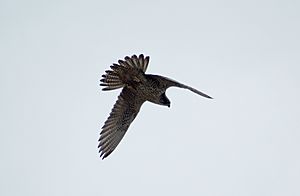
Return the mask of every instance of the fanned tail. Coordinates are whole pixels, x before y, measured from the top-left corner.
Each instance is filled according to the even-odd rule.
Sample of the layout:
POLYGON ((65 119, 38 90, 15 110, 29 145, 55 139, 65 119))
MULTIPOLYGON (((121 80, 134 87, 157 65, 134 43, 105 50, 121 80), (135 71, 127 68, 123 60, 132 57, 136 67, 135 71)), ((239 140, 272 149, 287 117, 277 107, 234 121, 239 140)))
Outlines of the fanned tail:
POLYGON ((101 90, 112 90, 120 88, 122 88, 124 85, 125 84, 121 81, 117 72, 113 70, 108 70, 107 69, 106 74, 102 75, 102 79, 100 81, 100 86, 104 86, 105 87, 101 90))
POLYGON ((146 73, 144 72, 146 71, 149 61, 149 56, 144 57, 144 55, 140 54, 138 58, 135 54, 131 57, 125 56, 124 61, 119 59, 118 64, 114 64, 110 66, 112 70, 107 70, 100 81, 100 86, 104 86, 105 87, 101 90, 112 90, 124 87, 126 83, 127 84, 131 82, 138 76, 140 72, 146 73))

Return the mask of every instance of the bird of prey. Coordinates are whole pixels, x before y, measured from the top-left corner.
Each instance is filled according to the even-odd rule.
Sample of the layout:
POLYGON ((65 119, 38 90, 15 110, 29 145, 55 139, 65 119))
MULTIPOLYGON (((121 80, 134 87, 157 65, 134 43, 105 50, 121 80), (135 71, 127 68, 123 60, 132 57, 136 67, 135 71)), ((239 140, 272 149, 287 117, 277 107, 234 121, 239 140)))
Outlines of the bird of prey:
POLYGON ((173 80, 166 77, 157 75, 145 74, 150 58, 142 54, 138 56, 134 55, 130 57, 126 56, 124 60, 119 60, 117 64, 110 65, 111 70, 106 70, 100 81, 100 85, 105 87, 101 90, 105 91, 123 88, 108 118, 105 122, 100 135, 98 148, 99 148, 100 157, 103 159, 110 155, 115 149, 127 131, 130 125, 137 115, 143 103, 147 101, 157 104, 170 107, 170 101, 166 95, 166 89, 173 86, 190 90, 195 93, 204 97, 212 99, 213 98, 201 92, 196 89, 173 80))

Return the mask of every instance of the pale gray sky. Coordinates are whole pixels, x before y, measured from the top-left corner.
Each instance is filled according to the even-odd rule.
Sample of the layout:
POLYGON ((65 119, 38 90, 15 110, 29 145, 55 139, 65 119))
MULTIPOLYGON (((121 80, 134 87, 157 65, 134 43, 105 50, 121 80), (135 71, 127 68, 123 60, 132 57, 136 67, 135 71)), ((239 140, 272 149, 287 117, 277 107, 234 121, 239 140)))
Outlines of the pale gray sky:
POLYGON ((300 104, 300 2, 291 0, 283 1, 218 1, 71 1, 25 1, 1 0, 0 5, 0 109, 0 151, 1 155, 0 170, 0 195, 6 196, 21 195, 32 196, 75 195, 150 195, 265 196, 300 195, 300 104), (97 142, 101 128, 120 91, 102 92, 99 83, 100 77, 111 64, 124 56, 141 53, 151 56, 148 73, 161 74, 192 86, 214 97, 212 101, 182 89, 171 88, 166 92, 171 101, 171 108, 146 103, 115 152, 103 161, 99 158, 97 142))

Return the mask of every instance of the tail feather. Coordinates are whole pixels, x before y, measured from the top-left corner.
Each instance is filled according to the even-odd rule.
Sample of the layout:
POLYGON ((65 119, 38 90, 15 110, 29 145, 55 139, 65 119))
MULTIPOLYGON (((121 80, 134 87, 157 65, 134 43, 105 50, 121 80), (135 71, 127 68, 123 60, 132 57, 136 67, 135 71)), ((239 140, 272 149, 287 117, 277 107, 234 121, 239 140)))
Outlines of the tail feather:
POLYGON ((120 60, 118 61, 120 64, 121 66, 122 64, 125 65, 127 67, 136 68, 137 67, 132 60, 132 58, 128 57, 127 55, 125 58, 125 61, 120 60))
POLYGON ((102 89, 103 91, 114 90, 119 88, 123 88, 124 87, 123 83, 122 85, 119 85, 109 86, 102 89))
POLYGON ((101 90, 112 90, 124 87, 128 79, 134 78, 134 75, 140 72, 146 73, 144 72, 146 71, 149 61, 149 56, 144 57, 143 53, 138 57, 134 55, 130 57, 126 56, 124 60, 120 60, 119 59, 118 64, 114 64, 110 66, 111 70, 106 70, 104 75, 102 75, 102 79, 100 81, 100 86, 104 86, 106 87, 101 90))
POLYGON ((144 73, 146 71, 149 63, 150 58, 149 60, 149 56, 143 59, 143 67, 144 73))

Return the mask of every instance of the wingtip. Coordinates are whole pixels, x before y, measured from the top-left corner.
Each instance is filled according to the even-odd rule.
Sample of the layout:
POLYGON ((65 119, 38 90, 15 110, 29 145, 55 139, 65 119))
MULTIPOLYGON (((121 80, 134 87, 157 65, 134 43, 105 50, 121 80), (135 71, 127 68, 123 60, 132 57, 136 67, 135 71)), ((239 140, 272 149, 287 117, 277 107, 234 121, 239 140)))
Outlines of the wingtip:
POLYGON ((103 160, 107 157, 104 156, 100 156, 101 160, 103 160))
POLYGON ((105 152, 102 150, 101 149, 100 158, 103 160, 107 157, 113 152, 110 150, 106 152, 105 152))

